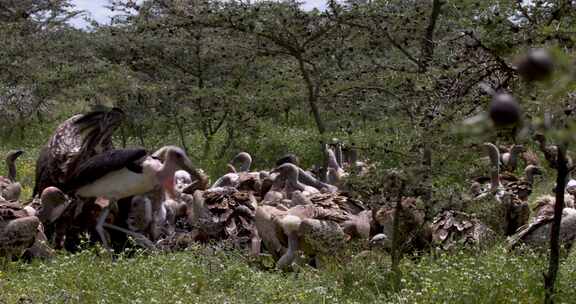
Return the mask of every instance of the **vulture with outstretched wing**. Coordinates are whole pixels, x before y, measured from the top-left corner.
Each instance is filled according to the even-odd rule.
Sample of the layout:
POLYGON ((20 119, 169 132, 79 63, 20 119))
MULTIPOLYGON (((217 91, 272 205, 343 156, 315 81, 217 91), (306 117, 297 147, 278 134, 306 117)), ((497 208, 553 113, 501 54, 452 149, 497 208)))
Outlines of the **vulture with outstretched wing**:
POLYGON ((33 192, 34 197, 38 195, 46 188, 50 186, 54 186, 58 188, 62 188, 76 168, 85 161, 98 154, 113 148, 112 139, 112 134, 119 126, 125 116, 124 112, 116 107, 111 109, 101 109, 84 114, 79 114, 70 118, 59 125, 48 142, 42 149, 36 163, 36 181, 33 192))

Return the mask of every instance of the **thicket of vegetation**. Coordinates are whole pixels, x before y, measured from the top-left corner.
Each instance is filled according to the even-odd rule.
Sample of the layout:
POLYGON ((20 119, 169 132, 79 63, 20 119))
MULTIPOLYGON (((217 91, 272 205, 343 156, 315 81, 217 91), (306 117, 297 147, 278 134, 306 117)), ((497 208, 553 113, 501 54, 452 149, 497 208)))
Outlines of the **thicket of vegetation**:
MULTIPOLYGON (((115 138, 118 147, 139 145, 152 149, 168 143, 183 146, 197 164, 214 178, 225 171, 224 163, 240 150, 250 151, 258 168, 271 167, 277 157, 289 151, 300 156, 305 167, 323 162, 320 144, 335 137, 357 147, 362 155, 383 168, 414 169, 431 192, 429 203, 441 207, 468 187, 466 177, 480 169, 474 160, 483 155, 476 146, 486 141, 504 144, 519 142, 531 146, 529 130, 540 124, 551 128, 562 126, 574 115, 576 86, 573 81, 576 22, 576 5, 570 0, 544 1, 363 0, 329 1, 325 11, 303 11, 296 1, 255 1, 177 0, 111 1, 110 9, 121 13, 108 25, 95 24, 82 30, 71 27, 67 21, 77 15, 69 0, 0 1, 0 153, 19 147, 28 151, 18 166, 27 199, 33 182, 34 159, 56 125, 71 115, 101 105, 121 107, 128 116, 115 138), (524 125, 502 130, 494 128, 484 114, 492 97, 478 86, 482 83, 494 89, 512 92, 522 105, 524 125), (520 78, 514 63, 531 48, 547 48, 554 54, 557 69, 549 79, 535 83, 520 78)), ((316 273, 313 269, 287 275, 257 271, 244 264, 242 257, 214 257, 221 275, 212 276, 204 258, 187 254, 145 257, 123 261, 110 270, 89 252, 76 256, 65 256, 48 265, 9 266, 0 276, 1 299, 13 303, 20 298, 51 302, 96 302, 100 294, 82 294, 95 287, 107 289, 103 282, 133 268, 140 285, 158 284, 148 290, 129 290, 117 280, 110 292, 127 292, 103 297, 107 302, 133 302, 137 294, 145 301, 193 293, 192 299, 209 302, 237 301, 253 302, 255 295, 239 295, 245 283, 264 302, 334 302, 337 297, 344 302, 383 301, 413 303, 466 302, 534 302, 542 299, 541 275, 546 262, 536 255, 514 257, 505 255, 500 248, 476 256, 465 253, 403 262, 405 290, 389 294, 386 262, 368 264, 333 264, 331 271, 316 273), (103 281, 86 276, 103 267, 103 281), (161 268, 173 274, 153 283, 161 268), (73 281, 84 286, 65 287, 73 281), (164 290, 167 285, 183 288, 164 290)), ((574 271, 567 260, 559 292, 568 300, 574 271)), ((554 179, 551 169, 537 192, 548 192, 554 179)))

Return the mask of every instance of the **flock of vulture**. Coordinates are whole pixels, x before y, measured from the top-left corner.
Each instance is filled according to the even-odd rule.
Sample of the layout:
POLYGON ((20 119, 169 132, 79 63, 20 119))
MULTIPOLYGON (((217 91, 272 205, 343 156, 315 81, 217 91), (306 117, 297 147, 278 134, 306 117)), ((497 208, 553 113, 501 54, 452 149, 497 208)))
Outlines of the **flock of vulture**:
MULTIPOLYGON (((85 236, 111 251, 118 251, 130 244, 153 250, 176 250, 185 248, 193 242, 226 242, 257 256, 266 252, 275 258, 277 268, 287 269, 302 256, 316 262, 316 258, 337 253, 355 238, 367 246, 390 250, 393 244, 400 244, 404 250, 421 250, 431 246, 448 250, 456 244, 480 245, 501 236, 508 236, 511 249, 519 244, 540 245, 547 243, 554 206, 554 196, 543 196, 537 199, 537 208, 531 211, 528 204, 535 176, 542 174, 537 157, 520 146, 501 148, 489 143, 484 145, 491 162, 490 175, 473 179, 470 193, 462 208, 445 210, 431 219, 427 218, 419 197, 403 197, 400 203, 384 204, 377 208, 369 208, 346 191, 346 176, 352 174, 368 174, 370 167, 357 160, 354 152, 342 152, 342 144, 326 145, 327 164, 321 174, 301 169, 297 156, 289 154, 279 159, 270 171, 252 171, 252 157, 246 152, 239 153, 227 166, 229 172, 211 184, 209 178, 201 169, 195 168, 185 151, 175 146, 165 146, 152 153, 139 149, 113 149, 111 137, 126 115, 121 110, 114 108, 75 115, 59 125, 46 145, 41 150, 36 166, 35 184, 31 201, 22 204, 20 197, 21 187, 17 180, 15 161, 23 151, 12 151, 7 157, 8 175, 0 178, 0 256, 12 258, 49 258, 58 250, 78 251, 85 236), (526 164, 525 175, 516 177, 513 173, 523 158, 526 164)), ((561 235, 568 247, 576 235, 576 212, 572 195, 576 189, 576 181, 569 181, 561 235)), ((552 156, 553 146, 547 146, 543 138, 539 138, 542 150, 552 156)))

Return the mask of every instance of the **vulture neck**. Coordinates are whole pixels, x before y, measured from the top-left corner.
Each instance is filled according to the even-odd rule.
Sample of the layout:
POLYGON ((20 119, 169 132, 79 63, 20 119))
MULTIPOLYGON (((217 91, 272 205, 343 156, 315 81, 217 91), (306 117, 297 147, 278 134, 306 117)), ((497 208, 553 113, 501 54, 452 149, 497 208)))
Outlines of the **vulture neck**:
POLYGON ((285 177, 279 174, 274 178, 271 190, 276 191, 282 191, 282 190, 285 186, 285 177))
POLYGON ((16 159, 12 156, 8 156, 6 160, 7 168, 7 176, 9 180, 13 182, 16 181, 16 168, 15 163, 16 159))
POLYGON ((496 192, 500 185, 499 174, 499 166, 500 156, 498 148, 493 144, 491 143, 486 143, 485 146, 487 148, 491 163, 491 170, 490 174, 491 180, 491 191, 496 192))
POLYGON ((285 177, 286 185, 286 186, 290 187, 290 192, 293 191, 297 190, 304 191, 304 187, 305 188, 298 180, 298 176, 299 177, 298 171, 294 171, 296 172, 291 172, 285 177))
POLYGON ((251 167, 251 160, 249 159, 245 159, 241 164, 239 172, 249 172, 249 171, 251 167))
POLYGON ((337 191, 337 187, 334 186, 326 183, 322 182, 315 178, 307 172, 299 168, 298 175, 298 179, 303 183, 318 189, 322 189, 324 188, 328 190, 329 192, 333 192, 337 191))
POLYGON ((338 143, 336 147, 336 153, 335 157, 338 165, 341 167, 343 166, 343 161, 342 144, 340 143, 338 143))
POLYGON ((335 154, 331 149, 327 149, 328 157, 328 168, 331 168, 337 170, 341 169, 341 166, 336 155, 335 154))
POLYGON ((516 168, 518 160, 518 157, 522 150, 522 146, 516 145, 514 145, 511 149, 509 155, 508 164, 507 162, 507 167, 512 168, 513 171, 516 168))

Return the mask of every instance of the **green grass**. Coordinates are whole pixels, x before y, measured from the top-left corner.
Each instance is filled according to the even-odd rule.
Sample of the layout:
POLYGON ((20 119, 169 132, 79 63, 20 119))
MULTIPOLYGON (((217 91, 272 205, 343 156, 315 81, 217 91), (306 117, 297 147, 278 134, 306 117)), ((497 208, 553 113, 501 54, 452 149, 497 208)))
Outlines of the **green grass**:
MULTIPOLYGON (((377 303, 541 303, 543 298, 542 274, 547 264, 546 258, 531 252, 520 256, 506 254, 502 247, 498 246, 485 252, 475 253, 465 251, 449 254, 432 254, 419 258, 408 258, 403 260, 401 270, 403 274, 401 290, 394 292, 388 256, 383 253, 360 254, 339 262, 325 264, 320 270, 302 266, 291 273, 283 273, 273 270, 263 270, 240 253, 209 250, 205 247, 198 246, 184 252, 152 255, 139 254, 131 258, 120 258, 114 262, 90 250, 74 255, 60 255, 52 262, 35 262, 31 264, 8 263, 4 265, 0 274, 0 303, 377 303)), ((562 263, 559 281, 557 303, 571 303, 576 295, 571 283, 576 279, 576 258, 572 256, 562 263)))

